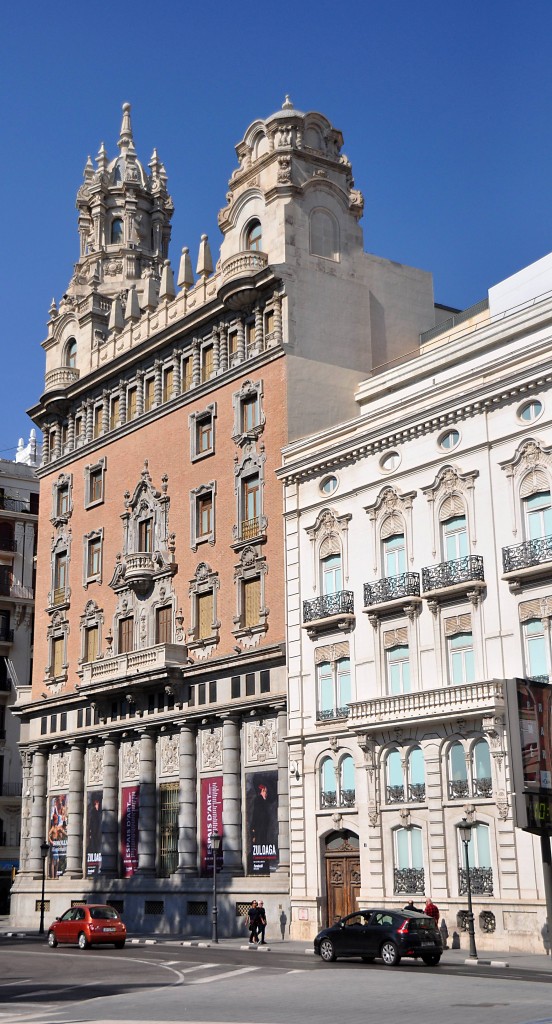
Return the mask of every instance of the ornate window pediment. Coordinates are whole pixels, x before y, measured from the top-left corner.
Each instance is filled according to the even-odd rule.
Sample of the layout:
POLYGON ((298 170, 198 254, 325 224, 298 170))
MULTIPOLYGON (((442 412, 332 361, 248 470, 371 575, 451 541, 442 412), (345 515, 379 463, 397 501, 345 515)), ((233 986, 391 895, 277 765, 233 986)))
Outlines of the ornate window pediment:
POLYGON ((168 520, 170 500, 167 494, 168 480, 166 474, 162 479, 162 490, 154 489, 146 460, 141 474, 141 478, 132 495, 127 491, 125 495, 125 511, 121 516, 123 523, 123 552, 117 556, 117 563, 110 585, 116 592, 128 588, 142 594, 147 592, 156 580, 164 576, 171 576, 178 570, 174 560, 175 536, 169 533, 168 520))
POLYGON ((241 445, 249 441, 256 441, 263 431, 266 421, 262 406, 263 388, 263 380, 255 382, 247 380, 242 383, 240 390, 233 394, 234 424, 232 438, 235 443, 241 445))

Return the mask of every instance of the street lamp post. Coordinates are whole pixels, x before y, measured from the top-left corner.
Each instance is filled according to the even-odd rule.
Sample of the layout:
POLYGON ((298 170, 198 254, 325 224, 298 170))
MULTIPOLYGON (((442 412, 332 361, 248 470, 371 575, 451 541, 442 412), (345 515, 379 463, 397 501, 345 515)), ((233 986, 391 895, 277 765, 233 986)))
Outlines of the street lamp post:
POLYGON ((222 840, 222 836, 215 832, 211 834, 211 846, 213 854, 213 894, 212 917, 212 943, 218 943, 218 917, 217 894, 217 854, 220 849, 222 840))
POLYGON ((44 935, 44 913, 45 891, 45 866, 47 857, 50 849, 50 845, 46 841, 41 844, 40 850, 42 859, 42 870, 41 893, 40 921, 39 928, 39 934, 44 935))
POLYGON ((470 842, 473 825, 464 817, 458 826, 458 828, 461 840, 464 846, 467 887, 468 911, 469 957, 476 959, 478 956, 476 948, 474 922, 474 917, 472 903, 471 885, 470 870, 468 848, 470 842))

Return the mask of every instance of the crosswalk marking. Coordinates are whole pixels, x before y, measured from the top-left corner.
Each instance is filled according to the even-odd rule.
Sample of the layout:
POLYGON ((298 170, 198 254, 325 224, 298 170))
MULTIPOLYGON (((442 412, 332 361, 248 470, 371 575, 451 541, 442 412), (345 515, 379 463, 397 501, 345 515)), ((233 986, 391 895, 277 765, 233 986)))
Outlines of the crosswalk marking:
POLYGON ((229 977, 234 977, 238 975, 260 970, 260 967, 246 967, 240 969, 228 971, 222 974, 217 975, 213 977, 203 978, 192 981, 190 984, 207 984, 217 982, 229 977))
POLYGON ((190 973, 196 971, 203 970, 215 967, 217 967, 217 964, 203 963, 202 964, 196 965, 191 967, 185 968, 179 971, 180 974, 185 974, 190 973))

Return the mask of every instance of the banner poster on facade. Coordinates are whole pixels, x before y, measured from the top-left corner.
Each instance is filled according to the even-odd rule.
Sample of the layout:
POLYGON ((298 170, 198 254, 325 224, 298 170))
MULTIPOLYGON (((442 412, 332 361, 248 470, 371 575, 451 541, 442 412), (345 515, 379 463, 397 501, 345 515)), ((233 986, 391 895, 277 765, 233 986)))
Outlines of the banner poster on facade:
POLYGON ((86 876, 101 875, 101 848, 102 826, 102 809, 103 791, 99 790, 88 791, 87 800, 87 821, 86 844, 86 876))
POLYGON ((138 867, 138 833, 139 811, 139 793, 140 789, 138 785, 122 787, 121 794, 121 853, 123 878, 132 877, 138 867))
MULTIPOLYGON (((212 834, 217 833, 222 836, 223 832, 222 814, 223 806, 222 794, 223 780, 222 776, 201 779, 201 790, 200 794, 201 808, 201 834, 200 871, 201 875, 213 875, 213 851, 211 841, 212 834)), ((223 852, 222 844, 217 856, 217 871, 223 867, 223 852)))
POLYGON ((277 770, 251 773, 246 774, 247 862, 247 874, 264 875, 277 870, 279 862, 278 839, 278 772, 277 770))
POLYGON ((65 792, 50 797, 49 809, 48 842, 50 846, 49 857, 49 878, 59 878, 65 873, 67 858, 68 797, 65 792))
POLYGON ((547 684, 540 684, 534 681, 517 680, 517 692, 521 739, 524 786, 531 790, 535 789, 552 791, 552 687, 547 684))

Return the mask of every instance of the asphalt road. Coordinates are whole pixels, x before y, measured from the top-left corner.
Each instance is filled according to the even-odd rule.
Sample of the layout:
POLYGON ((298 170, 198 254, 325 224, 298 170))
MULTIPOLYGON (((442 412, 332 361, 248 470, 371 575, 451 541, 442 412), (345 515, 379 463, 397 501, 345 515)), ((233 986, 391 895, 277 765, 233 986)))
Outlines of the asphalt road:
POLYGON ((82 951, 70 946, 51 950, 42 944, 5 940, 0 943, 0 1024, 73 1024, 122 1022, 129 1024, 166 1024, 206 1022, 221 1024, 310 1024, 343 1019, 348 1024, 404 1024, 405 1020, 439 1024, 552 1024, 552 978, 550 972, 475 967, 443 960, 438 968, 426 968, 422 963, 405 961, 392 969, 351 960, 328 964, 299 951, 256 951, 222 948, 191 948, 169 943, 156 946, 129 946, 121 952, 108 947, 82 951))

